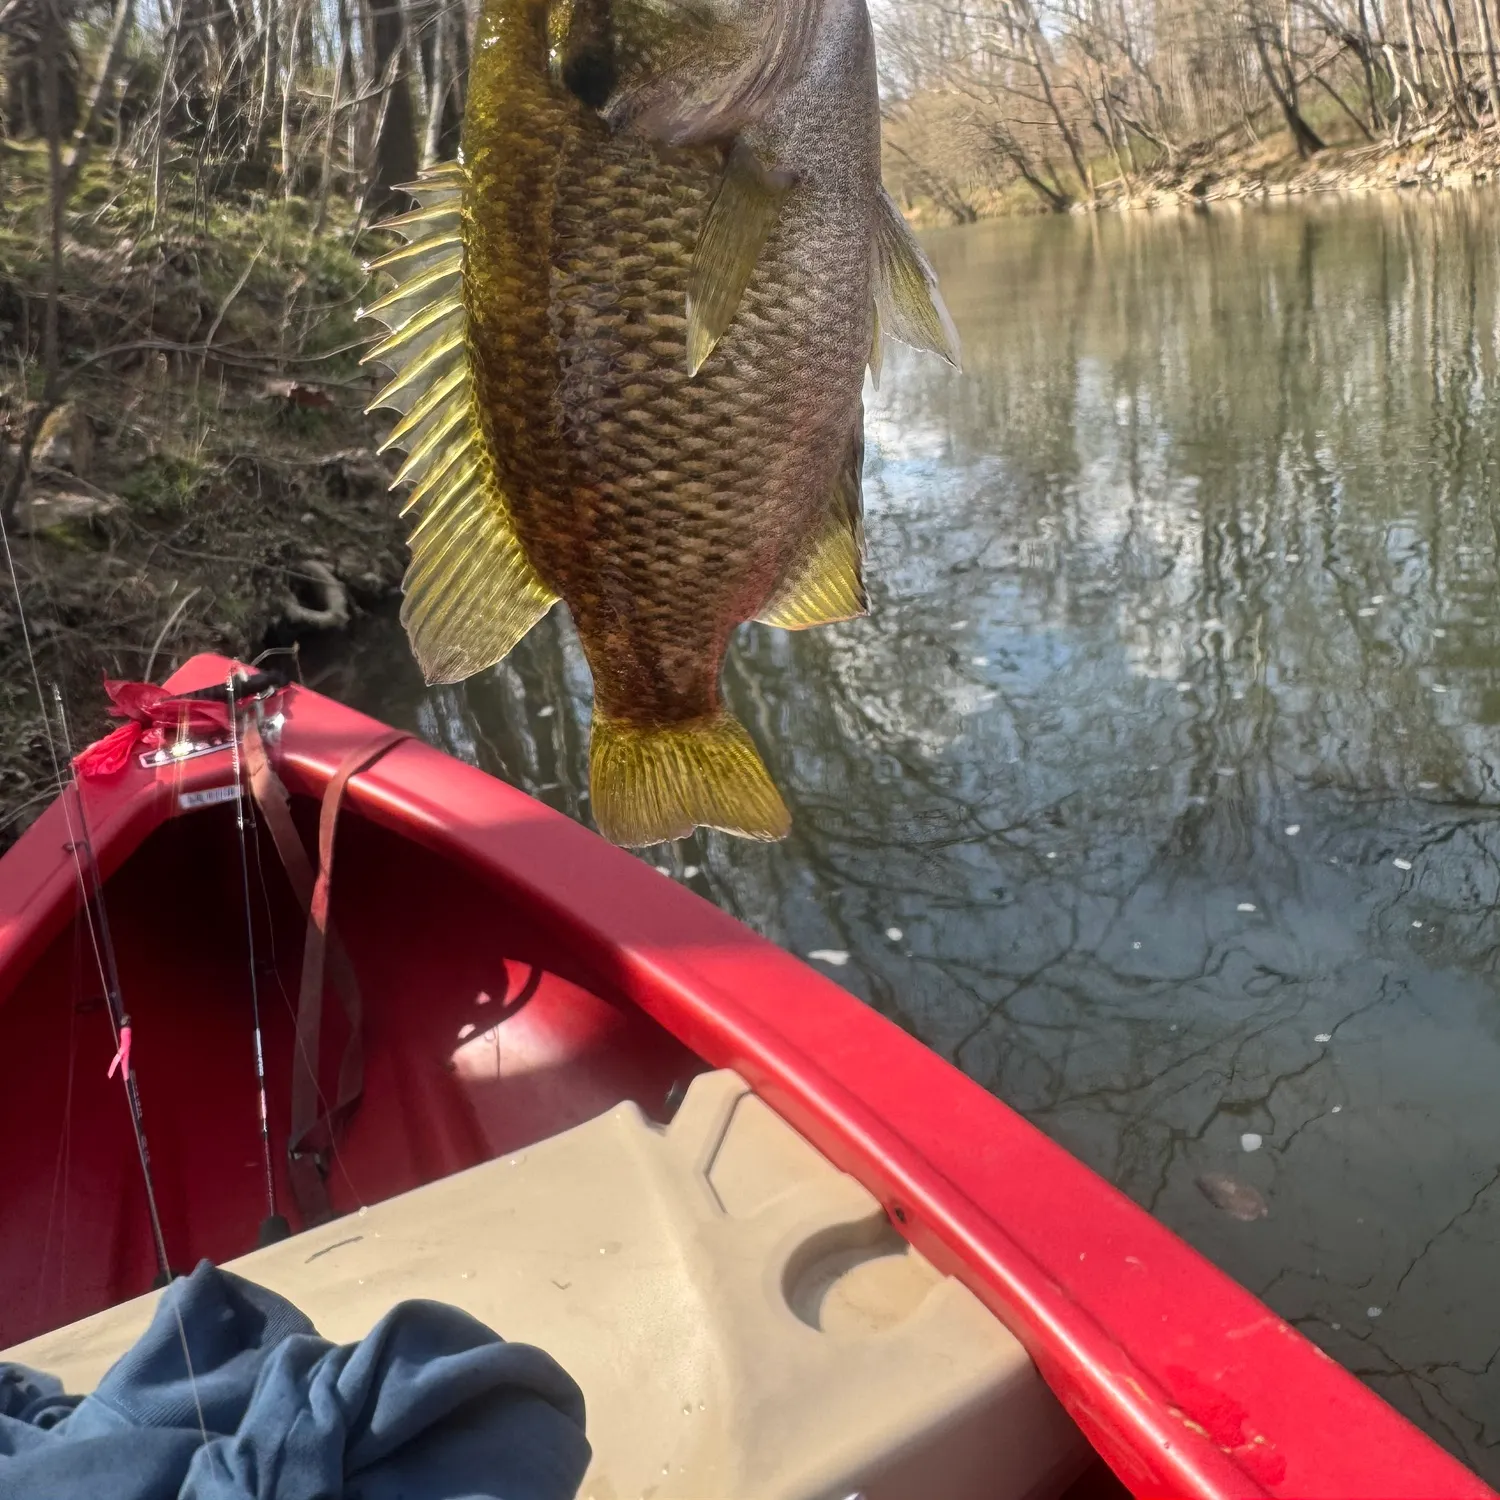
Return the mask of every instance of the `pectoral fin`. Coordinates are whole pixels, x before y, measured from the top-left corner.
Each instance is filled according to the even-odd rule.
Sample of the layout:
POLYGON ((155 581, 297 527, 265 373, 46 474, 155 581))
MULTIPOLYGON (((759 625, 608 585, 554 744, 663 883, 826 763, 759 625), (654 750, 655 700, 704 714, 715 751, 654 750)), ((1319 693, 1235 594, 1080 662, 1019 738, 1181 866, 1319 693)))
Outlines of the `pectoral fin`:
POLYGON ((897 205, 882 187, 878 195, 874 241, 873 279, 877 312, 883 332, 914 347, 935 352, 957 367, 962 363, 959 336, 941 296, 935 272, 897 205))
POLYGON ((718 190, 701 232, 690 274, 687 298, 689 374, 696 375, 730 324, 794 178, 764 167, 749 147, 740 142, 732 149, 718 190))
POLYGON ((391 331, 365 358, 390 365, 396 373, 370 406, 394 408, 404 414, 382 447, 404 449, 407 457, 392 487, 416 481, 403 510, 419 516, 410 540, 412 559, 405 580, 402 619, 428 682, 455 682, 499 661, 556 601, 522 551, 478 421, 466 342, 466 315, 461 298, 462 250, 458 230, 462 169, 452 164, 434 170, 408 189, 422 206, 381 226, 401 233, 409 244, 373 264, 397 277, 396 288, 365 312, 391 331))
POLYGON ((836 481, 828 496, 804 554, 793 565, 779 589, 757 619, 763 623, 786 629, 802 629, 860 617, 869 611, 863 574, 862 473, 864 447, 862 413, 836 481))

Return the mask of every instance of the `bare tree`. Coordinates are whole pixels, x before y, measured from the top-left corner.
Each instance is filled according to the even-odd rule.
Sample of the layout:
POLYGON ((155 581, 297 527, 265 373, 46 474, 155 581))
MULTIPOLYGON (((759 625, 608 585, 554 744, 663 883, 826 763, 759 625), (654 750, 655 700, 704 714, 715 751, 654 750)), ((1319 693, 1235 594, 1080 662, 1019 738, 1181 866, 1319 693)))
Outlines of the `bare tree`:
POLYGON ((1059 210, 1095 196, 1102 181, 1112 179, 1129 191, 1139 174, 1155 166, 1205 164, 1239 142, 1263 149, 1280 124, 1294 153, 1306 158, 1341 140, 1397 144, 1424 126, 1464 133, 1500 125, 1500 64, 1495 41, 1500 0, 901 0, 880 12, 890 174, 912 198, 923 198, 956 219, 1011 182, 1028 188, 1042 206, 1059 210), (962 129, 935 129, 934 122, 962 118, 962 129))
POLYGON ((419 163, 414 112, 405 58, 407 33, 406 16, 401 0, 369 0, 364 8, 365 30, 370 40, 373 73, 378 81, 378 93, 373 102, 373 150, 367 186, 367 210, 381 212, 396 186, 415 178, 419 163))

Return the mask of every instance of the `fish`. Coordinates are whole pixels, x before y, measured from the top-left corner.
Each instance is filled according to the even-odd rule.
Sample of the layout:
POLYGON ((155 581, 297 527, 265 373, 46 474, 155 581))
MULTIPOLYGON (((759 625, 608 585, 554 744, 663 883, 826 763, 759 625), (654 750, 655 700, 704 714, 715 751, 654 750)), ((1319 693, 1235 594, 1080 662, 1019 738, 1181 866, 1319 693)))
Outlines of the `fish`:
POLYGON ((589 799, 599 832, 621 846, 650 846, 707 827, 762 841, 786 837, 790 815, 749 732, 724 704, 720 678, 732 634, 747 621, 796 631, 866 614, 862 491, 864 382, 888 336, 960 364, 960 342, 929 261, 882 182, 874 36, 864 0, 487 0, 477 23, 460 153, 405 188, 417 205, 384 223, 405 243, 370 264, 395 284, 366 311, 387 330, 367 355, 395 372, 371 405, 400 414, 384 445, 406 453, 392 488, 411 483, 404 511, 414 517, 401 618, 428 682, 457 682, 497 664, 560 599, 566 603, 594 680, 589 799))

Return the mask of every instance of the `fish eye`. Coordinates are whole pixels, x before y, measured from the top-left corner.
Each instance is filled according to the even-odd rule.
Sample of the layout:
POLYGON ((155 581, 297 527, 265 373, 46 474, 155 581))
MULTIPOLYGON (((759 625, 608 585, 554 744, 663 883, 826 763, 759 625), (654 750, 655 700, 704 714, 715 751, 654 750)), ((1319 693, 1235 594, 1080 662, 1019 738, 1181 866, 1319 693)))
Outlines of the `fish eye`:
POLYGON ((565 87, 584 104, 595 110, 602 109, 614 92, 618 81, 618 73, 612 43, 602 39, 582 48, 569 49, 562 66, 562 77, 565 87))

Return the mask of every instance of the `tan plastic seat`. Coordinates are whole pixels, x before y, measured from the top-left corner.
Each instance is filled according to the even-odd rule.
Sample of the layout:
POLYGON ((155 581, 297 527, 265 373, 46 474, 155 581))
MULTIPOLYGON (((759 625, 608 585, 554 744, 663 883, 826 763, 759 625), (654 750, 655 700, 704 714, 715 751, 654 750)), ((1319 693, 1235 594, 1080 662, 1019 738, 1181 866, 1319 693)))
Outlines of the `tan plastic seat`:
MULTIPOLYGON (((519 1153, 412 1192, 236 1261, 231 1268, 291 1298, 330 1339, 357 1340, 398 1300, 435 1297, 467 1309, 509 1339, 531 1342, 553 1354, 583 1386, 595 1459, 580 1493, 589 1500, 829 1500, 1042 1500, 1067 1486, 1087 1450, 1019 1345, 960 1284, 939 1274, 891 1232, 876 1199, 793 1132, 731 1072, 697 1078, 672 1125, 660 1131, 631 1104, 519 1153)), ((0 1355, 58 1374, 69 1390, 87 1390, 145 1328, 155 1296, 130 1302, 0 1355)))

